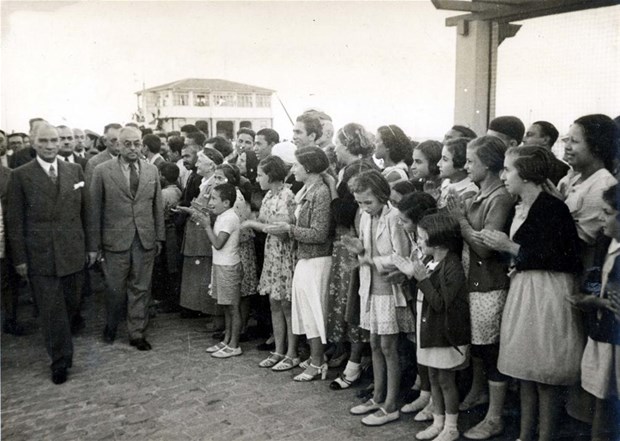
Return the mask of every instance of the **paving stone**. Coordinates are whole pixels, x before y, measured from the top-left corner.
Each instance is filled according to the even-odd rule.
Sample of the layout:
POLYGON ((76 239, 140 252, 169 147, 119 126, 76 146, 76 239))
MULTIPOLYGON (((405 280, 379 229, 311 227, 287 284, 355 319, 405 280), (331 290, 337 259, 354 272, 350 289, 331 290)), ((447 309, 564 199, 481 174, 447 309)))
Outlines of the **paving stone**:
MULTIPOLYGON (((226 360, 215 360, 203 351, 216 342, 205 332, 206 320, 182 320, 175 314, 161 314, 152 320, 147 337, 154 347, 152 351, 140 352, 129 346, 125 328, 120 329, 113 346, 101 342, 104 315, 101 296, 92 296, 87 299, 85 315, 88 324, 81 335, 74 339, 75 359, 67 383, 57 386, 50 381, 49 362, 30 307, 20 305, 20 321, 32 332, 25 337, 2 336, 1 371, 1 438, 13 441, 113 440, 184 441, 272 440, 317 441, 413 440, 415 433, 426 427, 428 423, 414 423, 412 415, 402 416, 401 421, 378 428, 367 428, 360 424, 361 417, 349 415, 349 408, 359 402, 356 388, 337 392, 329 390, 329 381, 297 383, 291 380, 300 370, 276 372, 256 366, 268 353, 256 351, 257 341, 242 344, 244 355, 226 360)), ((518 435, 518 421, 515 411, 511 410, 506 433, 495 440, 515 440, 518 435)), ((460 416, 459 424, 463 430, 482 418, 482 410, 460 416)), ((337 371, 330 371, 330 380, 336 377, 337 371)), ((570 434, 570 425, 562 430, 570 434)))

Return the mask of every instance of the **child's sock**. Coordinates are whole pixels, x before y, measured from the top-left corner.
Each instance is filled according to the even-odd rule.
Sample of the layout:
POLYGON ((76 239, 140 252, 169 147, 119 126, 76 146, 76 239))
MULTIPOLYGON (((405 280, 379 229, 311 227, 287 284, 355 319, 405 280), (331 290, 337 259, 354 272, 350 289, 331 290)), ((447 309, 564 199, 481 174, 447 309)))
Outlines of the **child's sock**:
POLYGON ((457 430, 458 414, 450 414, 446 413, 445 418, 445 428, 451 430, 457 430))

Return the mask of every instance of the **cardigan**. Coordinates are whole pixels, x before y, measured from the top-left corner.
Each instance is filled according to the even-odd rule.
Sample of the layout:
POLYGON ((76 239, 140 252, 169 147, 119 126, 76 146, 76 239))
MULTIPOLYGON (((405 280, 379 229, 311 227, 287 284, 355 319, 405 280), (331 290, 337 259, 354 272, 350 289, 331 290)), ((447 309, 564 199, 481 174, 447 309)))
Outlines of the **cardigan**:
MULTIPOLYGON (((469 226, 476 231, 484 229, 500 230, 504 229, 506 221, 514 205, 514 200, 500 181, 489 188, 481 191, 467 202, 467 220, 463 219, 461 224, 463 229, 469 226), (466 221, 469 225, 463 225, 466 221)), ((469 245, 469 261, 468 288, 470 292, 486 292, 509 288, 509 280, 507 275, 509 263, 509 259, 502 253, 483 247, 469 245)))
POLYGON ((331 256, 331 242, 329 238, 331 231, 331 212, 330 208, 331 200, 330 191, 326 184, 319 180, 309 188, 301 190, 296 199, 299 204, 296 225, 292 226, 290 236, 296 240, 297 259, 309 259, 319 257, 331 256))
MULTIPOLYGON (((372 218, 370 214, 363 212, 360 220, 359 235, 364 247, 365 252, 370 255, 373 245, 373 238, 376 252, 372 259, 379 273, 385 273, 394 268, 392 256, 396 254, 404 257, 410 254, 410 244, 406 234, 399 223, 398 210, 386 204, 382 209, 378 219, 374 238, 371 237, 372 223, 372 218)), ((371 276, 371 268, 367 265, 362 265, 359 270, 360 295, 368 296, 368 302, 370 302, 371 276)), ((395 306, 400 307, 408 306, 401 284, 391 284, 395 306)), ((360 306, 369 309, 370 303, 360 306)))
POLYGON ((428 277, 418 282, 417 286, 424 295, 420 325, 420 348, 441 347, 457 347, 471 343, 471 328, 469 306, 467 298, 468 294, 464 271, 459 256, 453 252, 449 252, 428 277))
POLYGON ((515 233, 512 240, 520 246, 520 250, 514 260, 517 271, 534 270, 563 272, 577 274, 581 271, 580 244, 575 223, 566 205, 560 200, 545 192, 541 192, 530 208, 526 219, 515 233))

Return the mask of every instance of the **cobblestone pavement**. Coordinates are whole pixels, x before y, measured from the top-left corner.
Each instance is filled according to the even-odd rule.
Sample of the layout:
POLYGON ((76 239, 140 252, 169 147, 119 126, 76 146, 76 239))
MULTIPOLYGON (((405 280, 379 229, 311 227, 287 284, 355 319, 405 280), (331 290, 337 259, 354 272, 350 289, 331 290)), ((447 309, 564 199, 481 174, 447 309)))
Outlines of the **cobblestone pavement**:
MULTIPOLYGON (((301 370, 277 373, 256 366, 266 353, 255 350, 258 341, 242 344, 245 353, 240 357, 218 361, 205 353, 205 348, 214 342, 206 332, 204 319, 181 320, 177 314, 160 314, 151 321, 148 337, 154 348, 149 352, 140 352, 128 345, 126 332, 120 329, 116 342, 110 346, 101 341, 102 320, 101 305, 96 308, 91 303, 86 310, 87 328, 74 340, 75 348, 74 365, 65 384, 57 386, 51 382, 48 357, 29 307, 22 307, 22 321, 29 329, 29 335, 21 337, 2 335, 1 419, 3 440, 223 440, 409 440, 428 423, 415 423, 411 415, 403 415, 400 421, 377 428, 363 427, 359 418, 349 414, 348 408, 359 402, 355 388, 343 391, 330 391, 327 380, 296 384, 291 377, 301 370)), ((517 438, 517 416, 510 414, 506 434, 498 439, 513 440, 517 438)), ((462 431, 482 418, 482 409, 471 415, 461 415, 459 426, 462 431)), ((335 378, 338 372, 330 369, 329 379, 335 378)))

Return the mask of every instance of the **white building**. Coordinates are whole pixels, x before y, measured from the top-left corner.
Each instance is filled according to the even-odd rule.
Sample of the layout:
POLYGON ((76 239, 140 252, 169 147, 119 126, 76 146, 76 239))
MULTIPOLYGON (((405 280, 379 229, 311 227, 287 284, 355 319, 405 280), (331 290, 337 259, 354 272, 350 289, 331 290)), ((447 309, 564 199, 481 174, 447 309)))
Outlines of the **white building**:
POLYGON ((185 124, 194 124, 200 120, 208 122, 209 131, 208 136, 222 135, 231 140, 239 128, 246 127, 256 131, 273 126, 272 99, 274 90, 218 79, 185 79, 135 92, 138 99, 138 117, 141 122, 167 131, 178 130, 185 124))

